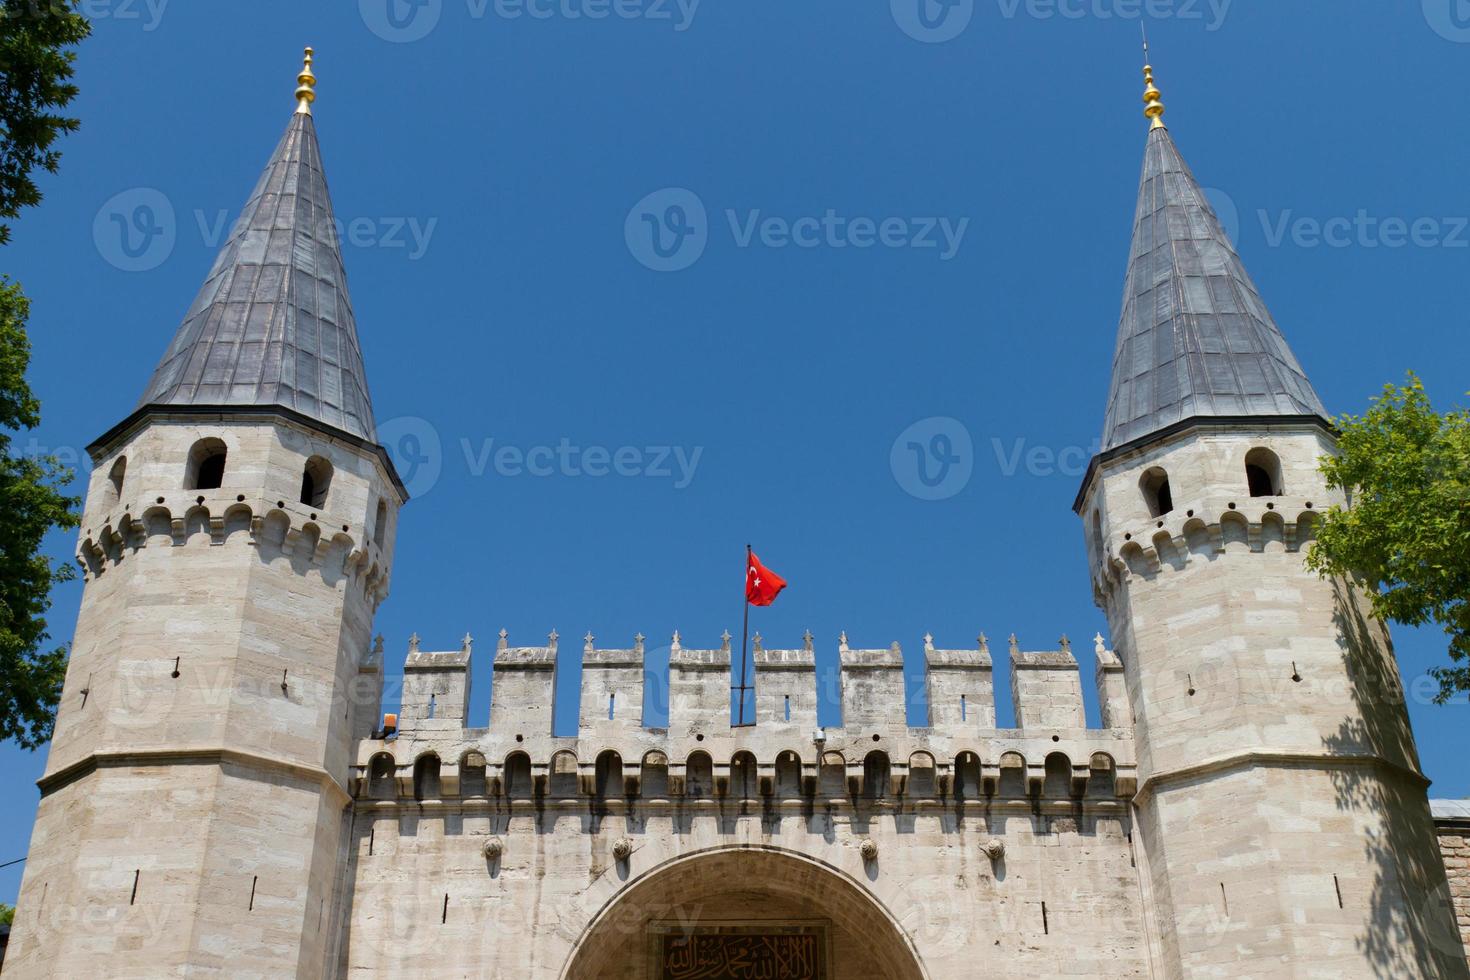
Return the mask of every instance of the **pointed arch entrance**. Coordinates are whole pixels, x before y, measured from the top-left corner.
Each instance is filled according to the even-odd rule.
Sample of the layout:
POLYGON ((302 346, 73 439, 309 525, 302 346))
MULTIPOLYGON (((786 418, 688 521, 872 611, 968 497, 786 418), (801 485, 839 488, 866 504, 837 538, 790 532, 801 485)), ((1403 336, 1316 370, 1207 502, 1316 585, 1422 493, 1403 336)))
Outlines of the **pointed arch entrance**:
POLYGON ((702 851, 669 861, 631 881, 598 911, 577 942, 562 973, 562 980, 678 980, 682 975, 720 980, 770 976, 799 980, 929 980, 910 938, 889 911, 848 874, 805 855, 767 847, 730 847, 702 851), (784 960, 775 973, 768 973, 773 957, 784 960), (712 961, 725 958, 733 965, 724 970, 712 961))

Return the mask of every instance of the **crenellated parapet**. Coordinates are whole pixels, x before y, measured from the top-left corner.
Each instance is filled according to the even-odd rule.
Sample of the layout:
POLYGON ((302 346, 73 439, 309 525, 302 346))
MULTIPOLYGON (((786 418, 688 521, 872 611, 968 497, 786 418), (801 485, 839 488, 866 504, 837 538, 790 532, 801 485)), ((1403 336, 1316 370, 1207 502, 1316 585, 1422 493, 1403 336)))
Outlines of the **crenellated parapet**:
MULTIPOLYGON (((916 727, 958 732, 996 729, 992 659, 987 638, 981 634, 977 649, 937 649, 932 634, 923 636, 924 670, 918 682, 906 676, 904 655, 897 641, 883 649, 851 648, 844 631, 837 642, 838 684, 842 722, 836 730, 894 732, 916 727), (910 705, 927 705, 928 721, 912 727, 910 705)), ((640 633, 627 648, 598 648, 590 631, 582 640, 578 723, 581 732, 614 733, 647 728, 645 698, 662 699, 660 691, 648 689, 661 678, 647 666, 646 638, 640 633)), ((736 687, 730 635, 725 632, 718 647, 692 648, 676 630, 668 644, 667 724, 659 730, 673 737, 701 736, 731 724, 736 687)), ((558 687, 567 682, 558 666, 560 635, 553 629, 543 646, 515 647, 503 629, 498 638, 491 684, 490 723, 492 730, 513 730, 525 738, 550 736, 558 687)), ((1081 672, 1065 635, 1056 650, 1024 651, 1014 635, 1010 638, 1011 690, 1019 728, 1042 731, 1086 728, 1081 672)), ((797 649, 767 649, 758 633, 753 639, 749 703, 755 706, 756 726, 816 731, 819 696, 815 641, 809 632, 797 649)), ((466 635, 459 650, 435 653, 421 650, 417 635, 411 638, 404 670, 404 693, 399 728, 406 733, 423 726, 439 730, 468 718, 473 639, 466 635)), ((1095 642, 1096 680, 1105 728, 1130 728, 1121 662, 1098 636, 1095 642)))
POLYGON ((1129 797, 1135 787, 1136 767, 1118 657, 1097 641, 1098 675, 1105 728, 1088 729, 1082 712, 1082 678, 1065 637, 1058 651, 1023 652, 1013 637, 1010 656, 1018 728, 997 730, 988 640, 971 650, 942 650, 925 637, 926 690, 906 693, 902 648, 853 649, 843 633, 838 642, 843 726, 817 727, 816 645, 809 633, 797 649, 767 649, 758 636, 753 644, 755 725, 731 726, 732 652, 728 634, 717 648, 690 648, 676 631, 669 644, 668 727, 647 728, 643 714, 646 648, 641 633, 630 648, 599 649, 590 633, 583 638, 579 724, 575 736, 556 737, 551 725, 558 684, 558 635, 554 630, 543 647, 513 647, 503 630, 496 651, 488 730, 465 727, 473 646, 467 636, 459 651, 427 652, 413 638, 405 665, 403 705, 396 737, 365 739, 358 744, 355 774, 358 797, 369 800, 458 801, 620 805, 677 800, 934 801, 965 804, 1103 801, 1129 797), (920 692, 931 706, 928 725, 909 726, 906 703, 920 692))

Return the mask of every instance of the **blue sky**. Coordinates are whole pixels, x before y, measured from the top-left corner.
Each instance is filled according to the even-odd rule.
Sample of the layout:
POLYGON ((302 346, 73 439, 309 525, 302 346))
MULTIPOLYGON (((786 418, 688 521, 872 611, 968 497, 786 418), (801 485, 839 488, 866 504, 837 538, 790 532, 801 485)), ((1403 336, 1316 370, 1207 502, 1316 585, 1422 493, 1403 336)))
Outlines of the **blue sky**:
MULTIPOLYGON (((827 664, 844 628, 855 646, 969 646, 979 631, 1044 650, 1069 633, 1091 674, 1088 638, 1106 625, 1091 600, 1073 497, 1100 430, 1144 138, 1138 21, 1145 16, 1173 135, 1236 234, 1247 265, 1330 410, 1359 411, 1382 385, 1416 368, 1442 406, 1466 390, 1470 24, 1454 0, 1275 4, 1194 0, 961 0, 947 15, 935 0, 874 1, 452 0, 203 4, 90 0, 97 28, 79 60, 81 130, 2 257, 33 299, 34 380, 46 411, 35 445, 73 454, 130 410, 288 119, 301 45, 317 46, 317 119, 338 216, 349 224, 346 260, 379 421, 390 439, 417 438, 416 500, 403 512, 392 595, 377 619, 395 667, 416 630, 427 648, 450 649, 467 630, 481 639, 474 722, 484 723, 494 633, 533 645, 555 627, 573 655, 584 631, 622 647, 640 630, 659 651, 676 627, 691 647, 740 630, 740 572, 747 540, 792 587, 752 621, 772 645, 795 646, 809 627, 827 664), (923 475, 903 448, 913 439, 941 451, 923 475), (112 215, 139 218, 126 248, 112 215), (661 246, 639 225, 660 214, 661 246)), ((1435 631, 1394 630, 1425 767, 1439 796, 1467 795, 1466 703, 1438 708, 1416 693, 1445 646, 1435 631)), ((4 860, 25 854, 43 756, 2 747, 4 860)), ((52 632, 69 639, 81 586, 58 591, 52 632)), ((20 867, 0 870, 0 901, 14 898, 20 867)), ((1012 716, 998 657, 1001 723, 1012 716)))

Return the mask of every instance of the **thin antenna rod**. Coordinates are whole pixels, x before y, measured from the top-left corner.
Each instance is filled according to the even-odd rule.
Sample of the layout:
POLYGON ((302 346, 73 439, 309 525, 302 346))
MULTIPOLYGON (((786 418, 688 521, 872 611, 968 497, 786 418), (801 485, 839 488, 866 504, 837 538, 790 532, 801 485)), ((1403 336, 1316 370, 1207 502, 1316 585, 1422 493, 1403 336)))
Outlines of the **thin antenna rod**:
POLYGON ((1149 43, 1145 24, 1141 22, 1140 27, 1143 39, 1143 49, 1146 63, 1149 56, 1149 43))

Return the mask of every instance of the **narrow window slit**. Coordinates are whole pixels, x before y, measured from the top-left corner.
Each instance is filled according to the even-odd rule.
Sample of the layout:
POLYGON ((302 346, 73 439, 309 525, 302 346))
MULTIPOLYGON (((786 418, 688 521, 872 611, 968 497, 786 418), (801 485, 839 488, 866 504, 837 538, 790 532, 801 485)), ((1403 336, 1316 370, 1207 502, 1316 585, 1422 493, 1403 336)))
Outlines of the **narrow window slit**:
POLYGON ((609 695, 608 708, 608 720, 614 720, 615 716, 615 701, 616 695, 614 693, 609 695))
POLYGON ((1220 888, 1222 896, 1222 905, 1224 914, 1228 917, 1230 913, 1229 912, 1228 894, 1227 893, 1225 883, 1221 882, 1220 884, 1220 888))
POLYGON ((258 884, 258 875, 253 877, 252 884, 248 906, 248 911, 253 911, 254 900, 258 884))
POLYGON ((1041 908, 1044 934, 1049 936, 1049 920, 1047 906, 1045 901, 1041 901, 1041 908))
POLYGON ((962 694, 961 697, 961 717, 962 721, 967 721, 967 696, 962 694))
POLYGON ((371 827, 370 830, 369 841, 368 856, 373 856, 375 843, 375 827, 371 827))
POLYGON ((1334 874, 1333 878, 1337 901, 1339 909, 1344 909, 1344 904, 1340 881, 1338 875, 1334 874))
POLYGON ((135 876, 130 897, 129 905, 131 906, 135 904, 139 886, 141 870, 136 868, 135 872, 135 876))
POLYGON ((441 916, 441 924, 447 923, 447 912, 449 901, 449 896, 447 892, 444 897, 443 908, 441 916))
POLYGON ((791 712, 790 695, 784 695, 784 719, 789 722, 791 719, 791 712))

